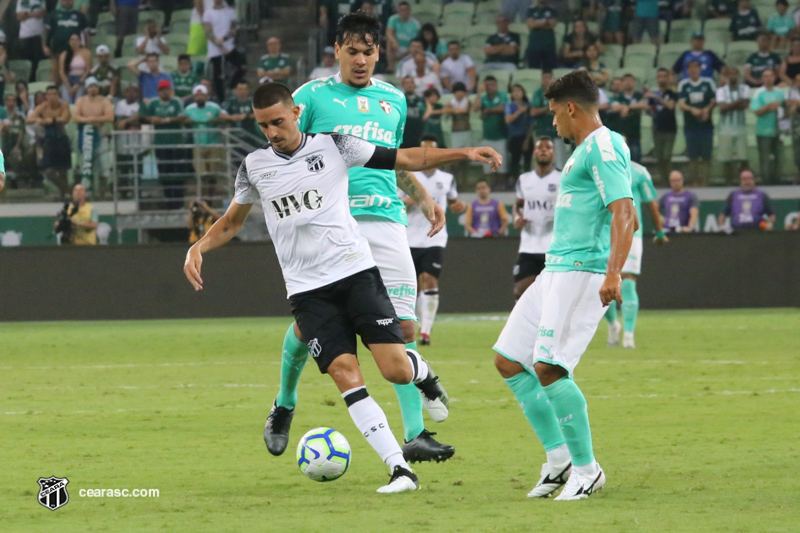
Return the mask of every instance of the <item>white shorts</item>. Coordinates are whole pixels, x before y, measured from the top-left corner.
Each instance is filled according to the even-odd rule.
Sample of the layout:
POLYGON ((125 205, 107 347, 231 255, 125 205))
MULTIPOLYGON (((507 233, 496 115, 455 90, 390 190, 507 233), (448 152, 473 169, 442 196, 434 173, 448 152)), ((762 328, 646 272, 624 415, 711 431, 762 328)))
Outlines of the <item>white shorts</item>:
POLYGON ((360 233, 368 241, 371 251, 399 320, 416 320, 415 309, 417 294, 417 283, 416 272, 408 244, 406 227, 402 224, 385 220, 375 220, 356 218, 360 233))
POLYGON ((603 274, 579 271, 558 272, 544 271, 526 291, 514 307, 493 349, 510 360, 516 361, 532 372, 534 363, 538 361, 561 366, 572 375, 579 361, 592 339, 599 323, 606 311, 600 299, 599 291, 605 278, 603 274))
POLYGON ((634 236, 628 256, 622 268, 622 273, 632 274, 638 276, 640 275, 643 250, 643 240, 641 236, 634 236))

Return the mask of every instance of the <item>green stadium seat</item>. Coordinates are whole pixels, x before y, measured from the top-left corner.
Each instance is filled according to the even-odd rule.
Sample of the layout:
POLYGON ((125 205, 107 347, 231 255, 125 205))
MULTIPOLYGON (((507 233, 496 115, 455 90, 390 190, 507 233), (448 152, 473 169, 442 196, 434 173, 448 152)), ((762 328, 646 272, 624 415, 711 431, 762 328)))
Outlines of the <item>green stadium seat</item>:
POLYGON ((473 48, 478 47, 483 48, 490 34, 478 32, 471 32, 464 40, 464 45, 468 48, 473 48))
POLYGON ((185 53, 187 49, 189 39, 189 35, 169 33, 165 37, 168 45, 170 46, 171 54, 179 55, 185 53))
POLYGON ((171 29, 171 33, 179 33, 189 35, 190 29, 190 22, 186 21, 182 21, 173 23, 171 29))
POLYGON ((669 42, 676 44, 681 43, 687 46, 690 41, 692 33, 702 31, 702 21, 695 19, 676 19, 671 22, 669 33, 669 42))
POLYGON ((642 55, 633 55, 635 56, 626 57, 624 63, 624 68, 645 68, 649 69, 653 68, 655 57, 646 56, 642 55))
POLYGON ((136 41, 139 35, 129 35, 124 37, 122 49, 122 54, 136 55, 136 41))
POLYGON ((469 28, 469 33, 481 33, 487 35, 491 35, 497 33, 497 29, 495 23, 489 24, 476 24, 469 28))
MULTIPOLYGON (((442 24, 451 26, 456 25, 467 27, 472 26, 473 20, 473 15, 469 13, 455 11, 457 12, 453 12, 447 13, 442 16, 442 24)), ((447 4, 450 5, 463 5, 461 4, 447 4)))
POLYGON ((603 53, 599 58, 601 62, 605 64, 606 67, 613 70, 619 67, 624 53, 623 45, 611 44, 607 44, 603 53))
POLYGON ((36 82, 50 82, 51 78, 52 62, 48 60, 43 60, 38 63, 36 74, 36 82))
POLYGON ((567 27, 566 23, 562 22, 557 22, 557 23, 554 29, 557 50, 559 54, 562 47, 565 35, 566 35, 567 27))
POLYGON ((437 20, 441 17, 442 9, 441 4, 423 3, 421 4, 416 4, 412 5, 412 16, 416 18, 421 21, 420 17, 425 16, 434 18, 437 20))
POLYGON ((29 84, 28 89, 29 95, 34 95, 38 92, 45 92, 48 86, 52 85, 52 83, 48 81, 37 81, 29 84))
POLYGON ((588 30, 590 34, 597 36, 601 35, 600 34, 600 26, 598 22, 596 21, 585 21, 588 30))
POLYGON ((117 58, 113 58, 111 61, 112 64, 122 70, 127 70, 127 64, 131 61, 140 57, 135 55, 133 56, 124 56, 117 58))
POLYGON ((509 27, 509 31, 520 34, 521 54, 523 57, 527 48, 528 40, 530 31, 528 29, 526 24, 524 22, 520 23, 512 23, 509 27))
POLYGON ((414 16, 421 25, 428 24, 428 23, 434 26, 438 26, 440 17, 436 15, 428 13, 424 13, 420 14, 414 13, 413 17, 414 16))
POLYGON ((92 39, 92 53, 94 54, 96 48, 100 45, 104 45, 108 46, 110 50, 112 55, 113 55, 117 45, 117 39, 116 35, 111 35, 105 34, 101 35, 97 34, 92 39))
POLYGON ((529 98, 533 92, 541 86, 542 74, 542 69, 519 69, 512 74, 512 83, 523 85, 528 93, 529 98))
POLYGON ((160 58, 161 67, 164 72, 170 73, 177 70, 178 66, 178 60, 177 55, 162 55, 160 58))
POLYGON ((552 73, 553 75, 553 79, 558 79, 575 70, 576 69, 568 68, 555 68, 557 69, 553 69, 552 73))
POLYGON ((112 22, 112 24, 115 20, 115 15, 109 12, 101 12, 100 14, 99 12, 97 19, 97 25, 108 22, 112 22))
POLYGON ((703 31, 705 36, 706 45, 713 40, 723 39, 726 43, 731 41, 731 36, 729 31, 730 19, 726 18, 722 18, 718 19, 710 19, 706 20, 703 27, 703 31))
POLYGON ((171 24, 174 24, 178 22, 190 22, 191 18, 192 9, 180 9, 182 10, 177 10, 172 13, 171 20, 171 24))
POLYGON ((706 38, 705 49, 712 51, 721 59, 725 58, 727 46, 727 41, 722 41, 718 40, 714 41, 710 41, 706 38))
POLYGON ((687 43, 667 43, 660 46, 659 53, 657 60, 657 66, 661 68, 673 69, 674 64, 687 48, 687 43))
POLYGON ((485 59, 484 45, 465 47, 462 51, 468 55, 472 59, 474 63, 479 64, 484 63, 485 59))
POLYGON ((164 12, 159 10, 147 10, 145 11, 140 11, 139 14, 138 21, 137 30, 140 35, 143 34, 143 29, 145 24, 150 20, 154 20, 160 29, 164 24, 165 16, 164 12))
POLYGON ((116 36, 116 24, 114 20, 109 20, 102 22, 98 22, 96 26, 97 35, 111 35, 116 36))
POLYGON ((467 14, 471 17, 475 11, 475 7, 474 3, 470 2, 454 2, 444 5, 443 10, 443 16, 454 14, 454 13, 467 14))
POLYGON ((494 25, 498 12, 487 12, 483 11, 485 12, 480 12, 476 13, 475 18, 475 24, 489 24, 494 25))
MULTIPOLYGON (((9 60, 7 63, 7 69, 16 76, 17 80, 27 82, 30 78, 32 67, 31 61, 22 59, 18 59, 16 60, 9 60)), ((14 84, 6 84, 9 85, 14 86, 14 84)))
POLYGON ((624 58, 626 61, 629 57, 638 56, 642 56, 655 58, 657 54, 657 47, 651 43, 641 43, 639 44, 631 44, 626 47, 624 53, 624 58))
POLYGON ((735 41, 728 44, 725 56, 725 62, 733 65, 740 66, 745 64, 750 55, 758 51, 757 44, 753 41, 735 41))

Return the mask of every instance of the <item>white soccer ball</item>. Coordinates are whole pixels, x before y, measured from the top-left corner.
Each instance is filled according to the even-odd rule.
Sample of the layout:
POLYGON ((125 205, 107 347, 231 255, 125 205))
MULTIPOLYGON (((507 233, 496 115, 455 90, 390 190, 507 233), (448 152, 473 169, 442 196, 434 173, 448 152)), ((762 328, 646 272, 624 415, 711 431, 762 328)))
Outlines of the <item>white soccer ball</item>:
POLYGON ((345 437, 336 430, 325 427, 319 427, 309 431, 299 441, 296 454, 298 466, 302 472, 312 480, 321 482, 332 481, 339 478, 346 472, 351 460, 351 448, 345 437))

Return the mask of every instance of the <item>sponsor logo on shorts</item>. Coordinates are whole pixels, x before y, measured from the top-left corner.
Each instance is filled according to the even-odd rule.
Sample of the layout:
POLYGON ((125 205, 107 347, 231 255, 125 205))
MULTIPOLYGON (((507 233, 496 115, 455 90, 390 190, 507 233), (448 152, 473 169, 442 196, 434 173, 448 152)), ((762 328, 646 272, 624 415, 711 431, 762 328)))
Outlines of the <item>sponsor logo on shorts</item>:
POLYGON ((442 265, 438 263, 433 262, 431 263, 434 268, 442 268, 442 265))
POLYGON ((552 338, 554 335, 554 330, 552 329, 547 329, 544 327, 540 327, 539 330, 539 336, 542 337, 547 337, 552 338))
POLYGON ((573 416, 574 415, 570 414, 566 417, 562 418, 558 418, 558 421, 560 425, 563 425, 572 420, 573 416))
POLYGON ((317 338, 314 338, 307 344, 309 351, 313 358, 318 358, 321 354, 322 347, 317 338))
POLYGON ((382 326, 388 326, 392 324, 394 320, 395 319, 389 318, 385 319, 378 319, 376 320, 377 324, 381 325, 382 326))
POLYGON ((387 288, 387 292, 389 296, 401 297, 408 296, 416 296, 417 292, 416 287, 409 285, 400 285, 402 286, 391 288, 387 288))

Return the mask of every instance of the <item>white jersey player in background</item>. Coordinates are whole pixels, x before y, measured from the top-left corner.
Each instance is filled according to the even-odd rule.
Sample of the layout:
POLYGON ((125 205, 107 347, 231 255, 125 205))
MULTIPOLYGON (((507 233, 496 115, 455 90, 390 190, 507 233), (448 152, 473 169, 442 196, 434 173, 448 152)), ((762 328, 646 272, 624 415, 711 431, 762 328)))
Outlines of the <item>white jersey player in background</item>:
MULTIPOLYGON (((420 325, 420 345, 430 345, 430 337, 439 304, 439 288, 438 279, 441 273, 443 264, 443 251, 447 244, 448 238, 446 226, 438 233, 430 238, 430 222, 415 201, 398 188, 398 195, 406 206, 408 219, 407 233, 410 250, 418 280, 418 293, 416 310, 420 325)), ((462 214, 466 209, 466 205, 459 200, 454 175, 439 169, 431 169, 415 173, 415 177, 428 192, 436 204, 442 206, 446 203, 454 214, 462 214)), ((437 148, 436 136, 422 136, 420 147, 425 148, 437 148)))
POLYGON ((514 281, 514 297, 517 301, 545 267, 545 256, 553 236, 553 222, 561 172, 554 167, 555 147, 552 138, 541 136, 534 144, 533 155, 536 165, 532 171, 520 175, 516 187, 516 202, 513 208, 514 228, 521 230, 518 260, 513 269, 514 281))
POLYGON ((383 410, 367 392, 357 358, 357 335, 368 348, 384 378, 396 384, 414 383, 430 416, 435 420, 446 418, 448 400, 435 374, 416 351, 405 348, 403 332, 367 242, 350 212, 348 193, 348 168, 360 168, 417 170, 466 159, 498 166, 501 159, 491 148, 469 148, 457 150, 418 148, 403 150, 377 146, 355 136, 331 133, 305 134, 298 129, 299 109, 285 85, 267 82, 256 90, 253 101, 255 118, 270 144, 249 154, 240 167, 235 184, 235 196, 225 214, 188 250, 183 272, 196 291, 204 288, 201 273, 203 254, 228 242, 241 228, 254 202, 261 201, 267 226, 278 257, 297 326, 321 372, 329 374, 339 389, 355 425, 392 472, 390 483, 377 490, 382 493, 395 493, 419 489, 419 484, 390 428, 383 410))

